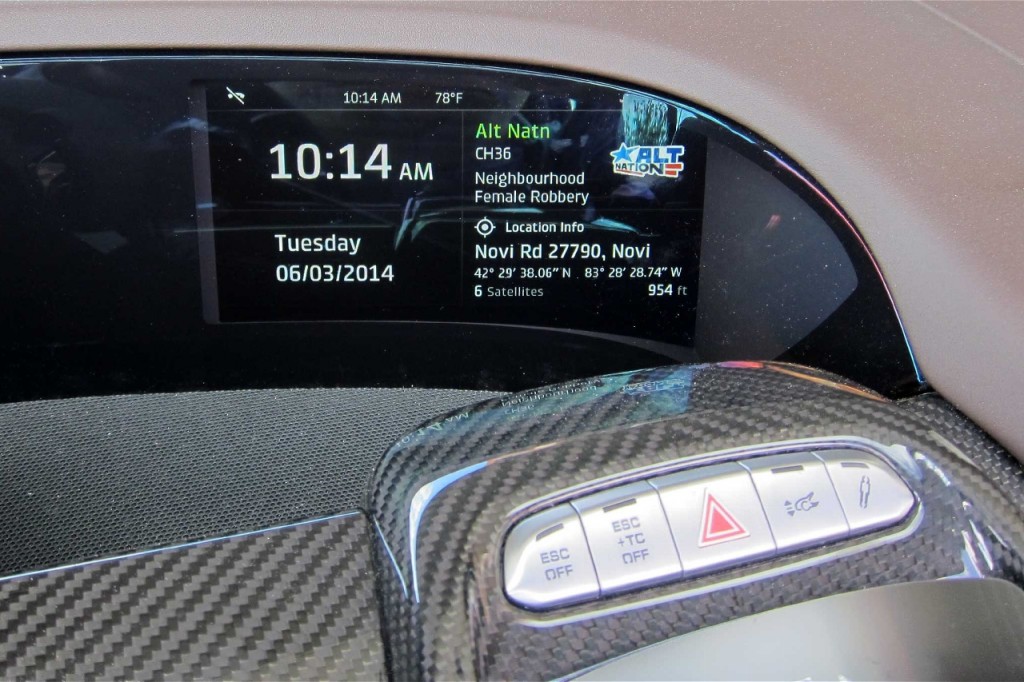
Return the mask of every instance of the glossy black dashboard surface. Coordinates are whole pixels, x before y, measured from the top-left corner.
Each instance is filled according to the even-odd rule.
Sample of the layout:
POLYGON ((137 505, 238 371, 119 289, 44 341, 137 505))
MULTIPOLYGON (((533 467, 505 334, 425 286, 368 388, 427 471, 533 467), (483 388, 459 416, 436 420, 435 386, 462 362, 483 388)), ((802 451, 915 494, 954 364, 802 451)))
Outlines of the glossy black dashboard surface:
POLYGON ((922 381, 877 267, 847 219, 820 188, 767 142, 703 109, 652 93, 573 76, 490 65, 317 57, 115 55, 0 60, 0 337, 0 398, 5 401, 105 393, 285 386, 439 386, 511 390, 589 375, 683 361, 735 359, 781 359, 829 369, 893 396, 912 393, 922 381))

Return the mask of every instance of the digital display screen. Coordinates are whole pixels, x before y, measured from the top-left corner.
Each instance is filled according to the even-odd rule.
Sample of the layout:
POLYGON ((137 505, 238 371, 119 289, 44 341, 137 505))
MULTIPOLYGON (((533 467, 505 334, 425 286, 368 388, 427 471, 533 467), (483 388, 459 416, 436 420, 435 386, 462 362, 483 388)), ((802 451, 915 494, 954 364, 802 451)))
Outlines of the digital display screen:
POLYGON ((779 360, 826 369, 894 397, 918 391, 921 378, 887 288, 862 239, 828 194, 786 154, 722 114, 671 95, 587 75, 512 64, 319 54, 173 54, 33 56, 0 59, 0 281, 1 285, 0 401, 179 391, 314 387, 439 387, 505 392, 670 363, 779 360))
POLYGON ((682 345, 692 343, 697 293, 707 143, 689 110, 661 99, 609 86, 574 84, 559 91, 556 80, 539 78, 536 88, 460 83, 457 75, 391 83, 384 67, 377 76, 329 81, 202 82, 194 92, 205 104, 206 136, 198 155, 209 167, 197 169, 210 194, 199 201, 199 224, 204 257, 204 300, 207 321, 219 323, 356 320, 444 321, 549 327, 641 338, 682 345))

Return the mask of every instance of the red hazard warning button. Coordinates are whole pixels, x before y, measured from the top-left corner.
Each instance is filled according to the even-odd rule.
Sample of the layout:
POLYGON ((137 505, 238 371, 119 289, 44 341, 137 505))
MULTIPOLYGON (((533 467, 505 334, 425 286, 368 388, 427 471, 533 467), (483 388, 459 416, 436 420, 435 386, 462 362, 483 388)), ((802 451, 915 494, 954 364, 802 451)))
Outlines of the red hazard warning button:
POLYGON ((747 469, 733 462, 668 475, 650 481, 658 491, 686 575, 708 572, 774 555, 776 546, 757 493, 747 469))
POLYGON ((705 487, 703 509, 698 546, 705 547, 742 538, 749 537, 750 533, 746 529, 711 492, 709 488, 705 487))

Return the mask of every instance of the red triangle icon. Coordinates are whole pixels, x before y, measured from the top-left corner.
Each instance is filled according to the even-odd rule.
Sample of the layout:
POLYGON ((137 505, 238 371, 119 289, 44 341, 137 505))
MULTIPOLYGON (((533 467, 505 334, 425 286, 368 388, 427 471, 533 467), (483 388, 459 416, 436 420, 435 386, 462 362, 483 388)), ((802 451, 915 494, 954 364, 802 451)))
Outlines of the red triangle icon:
POLYGON ((751 533, 705 488, 700 537, 698 543, 698 547, 705 547, 742 538, 748 537, 751 533))

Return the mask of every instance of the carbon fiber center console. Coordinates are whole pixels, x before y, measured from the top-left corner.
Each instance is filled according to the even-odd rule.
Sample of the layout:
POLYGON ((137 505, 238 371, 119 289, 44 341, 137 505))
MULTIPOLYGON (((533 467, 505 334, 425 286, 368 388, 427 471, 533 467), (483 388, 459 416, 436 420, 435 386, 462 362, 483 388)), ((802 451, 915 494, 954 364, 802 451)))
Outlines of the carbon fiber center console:
MULTIPOLYGON (((381 537, 377 553, 380 594, 393 675, 398 679, 535 679, 570 676, 657 642, 789 605, 874 587, 924 581, 995 577, 1023 586, 1021 467, 932 399, 898 405, 832 376, 799 367, 767 363, 726 363, 712 366, 678 366, 601 377, 497 398, 430 423, 393 446, 378 468, 370 507, 381 537), (733 474, 748 485, 746 501, 726 494, 723 484, 733 474), (725 561, 702 558, 730 546, 741 550, 725 561), (752 534, 765 544, 746 544, 752 534)), ((900 632, 891 632, 892 645, 873 674, 888 676, 916 668, 900 667, 900 632)), ((1024 674, 1024 657, 1014 650, 999 664, 1024 674)), ((996 670, 976 666, 972 675, 985 676, 996 670)))

